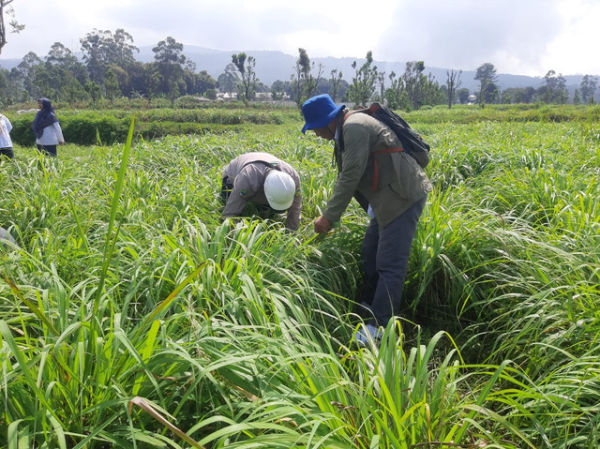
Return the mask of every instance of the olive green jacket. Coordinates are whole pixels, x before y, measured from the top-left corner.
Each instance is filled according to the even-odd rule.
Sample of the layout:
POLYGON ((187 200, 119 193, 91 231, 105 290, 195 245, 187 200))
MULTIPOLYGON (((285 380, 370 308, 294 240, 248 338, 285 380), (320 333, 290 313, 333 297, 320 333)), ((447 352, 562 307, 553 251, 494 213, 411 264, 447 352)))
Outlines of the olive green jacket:
MULTIPOLYGON (((375 151, 390 148, 397 148, 402 146, 396 135, 389 127, 365 113, 354 113, 349 115, 343 123, 342 137, 344 150, 338 153, 341 161, 338 165, 339 171, 336 183, 323 215, 332 223, 339 221, 356 191, 368 201, 380 226, 384 227, 404 212, 417 201, 425 197, 433 188, 424 171, 411 156, 403 152, 369 156, 375 151), (375 158, 378 163, 378 185, 374 188, 375 158)), ((335 139, 340 138, 339 128, 335 139)), ((335 145, 339 147, 339 141, 335 145)))

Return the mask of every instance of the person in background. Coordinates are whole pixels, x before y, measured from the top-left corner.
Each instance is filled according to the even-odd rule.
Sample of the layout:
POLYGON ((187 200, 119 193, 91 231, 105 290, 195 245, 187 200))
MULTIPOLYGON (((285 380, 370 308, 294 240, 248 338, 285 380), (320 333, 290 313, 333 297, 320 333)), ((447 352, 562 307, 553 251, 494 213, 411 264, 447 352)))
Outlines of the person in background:
POLYGON ((262 216, 269 216, 274 213, 287 212, 286 228, 291 231, 296 231, 299 227, 301 215, 302 197, 300 179, 297 171, 287 163, 268 153, 260 152, 249 152, 241 155, 232 160, 225 168, 223 173, 221 191, 221 198, 225 205, 222 217, 237 217, 241 216, 247 204, 251 203, 256 206, 262 216))
POLYGON ((0 114, 0 157, 5 156, 11 159, 14 159, 13 145, 11 140, 10 133, 12 129, 12 125, 8 118, 2 114, 0 114))
POLYGON ((380 336, 380 326, 385 326, 399 309, 412 243, 419 219, 432 186, 423 170, 415 160, 402 149, 402 144, 396 135, 389 127, 370 115, 363 113, 350 113, 344 105, 336 106, 329 95, 323 94, 308 99, 301 107, 305 122, 302 132, 313 130, 318 137, 335 142, 334 153, 338 169, 337 181, 323 214, 314 221, 314 228, 316 233, 327 233, 340 218, 354 196, 372 218, 365 233, 362 247, 364 283, 361 305, 372 317, 365 326, 358 329, 354 339, 360 344, 365 344, 370 339, 378 340, 380 336))
POLYGON ((32 124, 32 128, 36 138, 37 150, 43 153, 55 157, 57 156, 57 145, 64 144, 64 137, 60 125, 50 101, 46 98, 42 98, 38 100, 39 110, 36 115, 32 124))

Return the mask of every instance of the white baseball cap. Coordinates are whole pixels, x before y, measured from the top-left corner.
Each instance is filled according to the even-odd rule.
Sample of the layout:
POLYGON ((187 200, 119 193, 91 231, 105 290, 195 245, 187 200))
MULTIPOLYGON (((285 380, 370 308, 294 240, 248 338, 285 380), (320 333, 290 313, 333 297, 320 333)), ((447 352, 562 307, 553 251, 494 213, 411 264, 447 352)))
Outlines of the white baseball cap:
POLYGON ((264 186, 264 192, 270 207, 277 211, 281 211, 289 209, 293 202, 296 190, 296 187, 293 178, 288 174, 281 171, 272 169, 270 170, 265 179, 264 186))

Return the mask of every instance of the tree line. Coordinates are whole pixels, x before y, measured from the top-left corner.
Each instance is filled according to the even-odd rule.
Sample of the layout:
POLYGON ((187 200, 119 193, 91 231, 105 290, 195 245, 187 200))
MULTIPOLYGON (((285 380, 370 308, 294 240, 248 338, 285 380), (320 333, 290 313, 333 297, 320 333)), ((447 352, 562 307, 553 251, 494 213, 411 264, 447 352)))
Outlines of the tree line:
POLYGON ((54 42, 46 56, 40 57, 32 52, 27 53, 16 67, 10 70, 0 69, 0 101, 3 106, 30 101, 43 96, 68 103, 95 102, 101 99, 113 100, 119 97, 134 98, 167 98, 172 102, 179 97, 189 95, 215 99, 218 92, 235 93, 239 100, 247 103, 260 97, 275 100, 289 99, 299 106, 310 96, 328 92, 335 101, 363 104, 373 101, 384 102, 393 109, 412 110, 440 104, 476 103, 482 106, 492 103, 588 103, 593 102, 598 82, 596 77, 586 75, 570 101, 565 78, 551 69, 546 75, 542 87, 533 87, 500 89, 497 82, 496 68, 490 63, 484 63, 476 71, 475 80, 479 80, 479 88, 475 93, 460 87, 462 72, 458 70, 448 70, 445 82, 440 84, 431 74, 425 74, 425 61, 407 61, 403 74, 378 70, 370 50, 362 63, 354 61, 351 82, 344 81, 342 72, 334 69, 325 74, 323 66, 312 61, 305 49, 299 48, 298 57, 288 80, 278 80, 268 87, 258 79, 255 71, 256 59, 243 53, 233 54, 231 60, 216 80, 205 70, 197 70, 194 63, 183 54, 183 45, 170 36, 153 46, 154 60, 148 63, 137 61, 134 54, 140 50, 134 45, 133 37, 122 28, 112 32, 108 30, 93 30, 80 40, 82 59, 78 57, 60 42, 54 42))

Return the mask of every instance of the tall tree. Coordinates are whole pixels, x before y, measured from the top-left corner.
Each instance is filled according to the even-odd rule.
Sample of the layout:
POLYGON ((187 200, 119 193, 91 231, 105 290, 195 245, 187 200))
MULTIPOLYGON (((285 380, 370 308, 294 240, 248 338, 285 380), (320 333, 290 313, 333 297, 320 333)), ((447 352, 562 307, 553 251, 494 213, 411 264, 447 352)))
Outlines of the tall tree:
POLYGON ((160 76, 159 91, 167 96, 173 102, 176 97, 180 95, 181 91, 181 84, 184 84, 183 76, 184 72, 184 66, 186 62, 186 58, 183 54, 183 44, 179 43, 173 38, 169 36, 164 40, 158 42, 157 46, 153 48, 155 62, 160 76))
POLYGON ((535 94, 535 89, 532 87, 528 87, 524 88, 509 88, 505 89, 502 93, 502 103, 508 104, 509 103, 530 103, 533 101, 535 94))
POLYGON ((365 61, 359 68, 357 61, 352 62, 352 67, 355 71, 355 74, 348 90, 347 94, 350 101, 358 105, 366 105, 373 95, 376 89, 376 83, 378 79, 378 73, 377 66, 373 64, 372 52, 368 50, 365 61))
POLYGON ((26 92, 26 98, 37 98, 41 95, 37 88, 35 83, 36 73, 36 67, 42 64, 42 60, 33 52, 29 52, 24 56, 19 64, 16 68, 19 74, 22 85, 22 89, 26 92))
POLYGON ((135 63, 134 52, 139 52, 139 48, 132 44, 134 41, 132 36, 123 29, 119 28, 114 33, 112 41, 110 44, 112 51, 111 57, 109 62, 117 65, 125 69, 126 69, 135 63))
POLYGON ((385 99, 385 72, 379 72, 377 76, 377 83, 379 88, 378 99, 381 103, 384 103, 385 99))
POLYGON ((321 79, 323 67, 320 63, 317 70, 316 76, 313 76, 314 62, 311 62, 309 57, 305 49, 299 47, 299 56, 295 65, 295 73, 291 77, 291 81, 293 96, 299 109, 304 102, 304 101, 314 95, 321 79))
POLYGON ((9 18, 9 24, 11 32, 18 33, 24 29, 24 25, 17 22, 15 18, 14 9, 10 5, 14 0, 0 0, 0 54, 2 49, 7 43, 6 34, 5 16, 9 18))
POLYGON ((234 64, 241 75, 241 83, 238 84, 238 97, 243 101, 246 106, 250 100, 254 99, 256 91, 257 81, 255 73, 255 58, 251 56, 247 56, 243 51, 241 53, 232 55, 232 63, 234 64))
POLYGON ((109 30, 99 30, 95 29, 80 40, 84 61, 88 69, 89 75, 92 80, 103 85, 104 75, 111 64, 115 64, 127 70, 136 61, 132 53, 139 50, 133 44, 133 37, 122 29, 117 29, 114 34, 109 30))
POLYGON ((388 77, 390 82, 390 87, 386 89, 385 93, 385 97, 387 101, 388 106, 392 109, 404 109, 408 110, 410 108, 410 104, 406 90, 404 82, 404 78, 396 75, 396 74, 393 70, 388 77))
POLYGON ((568 99, 568 92, 566 88, 566 79, 560 74, 556 74, 555 70, 549 70, 544 78, 545 82, 545 85, 537 89, 537 96, 539 100, 545 103, 562 104, 566 103, 568 99))
POLYGON ((217 79, 217 86, 221 92, 231 93, 235 91, 240 80, 239 73, 236 67, 233 63, 229 63, 225 68, 223 73, 220 74, 217 79))
POLYGON ((585 75, 582 79, 580 84, 581 98, 583 103, 593 103, 595 91, 597 87, 597 82, 598 82, 597 78, 589 75, 585 75))
POLYGON ((342 72, 336 69, 331 70, 331 76, 329 85, 330 85, 329 93, 334 103, 337 99, 338 95, 340 92, 343 75, 342 72))
POLYGON ((63 70, 68 71, 83 87, 90 77, 85 67, 72 52, 72 51, 59 42, 55 42, 51 47, 45 59, 46 64, 59 67, 63 70))
POLYGON ((488 102, 490 98, 490 92, 494 92, 494 87, 497 77, 496 73, 496 69, 493 64, 489 63, 485 63, 478 67, 474 79, 480 81, 480 88, 478 94, 478 101, 479 105, 483 108, 486 102, 488 102))
POLYGON ((406 63, 405 73, 402 76, 405 90, 409 101, 409 108, 418 109, 424 105, 432 105, 444 102, 444 96, 440 101, 441 92, 438 84, 431 73, 427 76, 423 73, 425 69, 425 65, 423 61, 410 61, 406 63))
POLYGON ((489 96, 496 92, 497 94, 497 86, 494 91, 497 76, 496 73, 496 69, 493 64, 489 63, 485 63, 478 67, 474 79, 480 81, 480 86, 478 98, 479 107, 483 108, 485 104, 487 99, 492 98, 489 96))
POLYGON ((186 84, 186 94, 196 94, 204 95, 208 90, 212 89, 214 90, 217 84, 216 80, 205 70, 200 71, 199 73, 195 73, 187 68, 184 71, 184 76, 186 84))
POLYGON ((108 69, 105 75, 104 84, 104 94, 107 100, 112 101, 119 96, 120 90, 119 85, 117 77, 115 73, 112 69, 108 69))
POLYGON ((468 99, 470 92, 468 88, 461 88, 457 89, 457 95, 458 99, 461 104, 466 104, 468 101, 468 99))
POLYGON ((107 49, 106 42, 112 35, 110 31, 106 30, 97 30, 95 29, 83 38, 78 41, 81 43, 81 50, 83 54, 83 59, 87 67, 91 80, 101 85, 104 78, 104 73, 109 63, 108 53, 107 49))
POLYGON ((292 93, 291 86, 289 81, 276 80, 272 83, 271 88, 271 96, 273 100, 282 100, 286 98, 291 98, 292 93))
POLYGON ((462 73, 462 70, 456 71, 452 69, 447 71, 447 75, 446 84, 447 90, 448 108, 451 109, 453 103, 456 96, 456 91, 460 86, 461 82, 460 77, 462 73))

